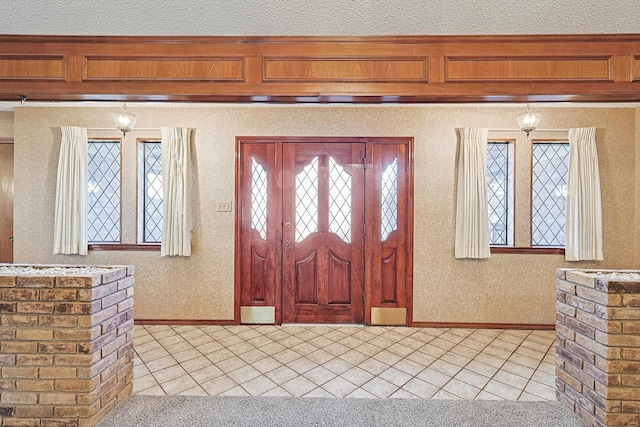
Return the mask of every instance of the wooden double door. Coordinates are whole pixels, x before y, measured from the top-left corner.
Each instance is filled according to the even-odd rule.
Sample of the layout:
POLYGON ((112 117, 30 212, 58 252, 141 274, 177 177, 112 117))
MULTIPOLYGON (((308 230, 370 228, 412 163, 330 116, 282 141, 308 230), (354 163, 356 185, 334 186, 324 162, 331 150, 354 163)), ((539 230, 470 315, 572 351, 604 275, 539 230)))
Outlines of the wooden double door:
POLYGON ((401 324, 406 324, 410 310, 411 212, 410 159, 411 141, 406 138, 238 138, 236 238, 236 317, 241 323, 371 323, 371 308, 399 308, 405 311, 401 324))

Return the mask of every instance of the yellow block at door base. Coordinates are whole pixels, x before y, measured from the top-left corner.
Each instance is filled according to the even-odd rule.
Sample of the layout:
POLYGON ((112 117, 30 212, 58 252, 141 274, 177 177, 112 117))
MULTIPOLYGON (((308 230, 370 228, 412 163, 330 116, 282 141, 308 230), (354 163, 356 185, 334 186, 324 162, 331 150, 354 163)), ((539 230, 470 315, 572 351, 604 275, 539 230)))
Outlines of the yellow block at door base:
POLYGON ((407 325, 406 314, 406 308, 393 308, 375 307, 371 307, 371 325, 407 325))
POLYGON ((275 306, 241 306, 240 315, 240 323, 247 324, 275 324, 275 306))

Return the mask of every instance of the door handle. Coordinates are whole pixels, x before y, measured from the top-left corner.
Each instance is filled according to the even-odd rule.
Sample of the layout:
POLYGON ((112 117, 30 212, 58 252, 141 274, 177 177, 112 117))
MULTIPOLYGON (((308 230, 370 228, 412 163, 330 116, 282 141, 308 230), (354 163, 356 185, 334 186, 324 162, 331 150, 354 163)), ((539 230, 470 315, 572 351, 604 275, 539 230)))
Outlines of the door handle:
POLYGON ((284 244, 286 245, 284 246, 290 246, 291 244, 292 243, 288 240, 285 240, 284 244))
POLYGON ((14 241, 14 237, 12 235, 10 238, 9 236, 9 241, 12 242, 14 241))

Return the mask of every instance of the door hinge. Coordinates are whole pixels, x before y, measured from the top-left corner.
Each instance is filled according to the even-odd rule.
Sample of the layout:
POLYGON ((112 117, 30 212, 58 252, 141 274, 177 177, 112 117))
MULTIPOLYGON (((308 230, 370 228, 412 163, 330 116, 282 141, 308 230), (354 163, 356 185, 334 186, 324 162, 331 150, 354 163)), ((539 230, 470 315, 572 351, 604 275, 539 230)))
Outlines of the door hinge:
POLYGON ((363 167, 365 171, 367 167, 367 159, 365 156, 363 159, 363 167))

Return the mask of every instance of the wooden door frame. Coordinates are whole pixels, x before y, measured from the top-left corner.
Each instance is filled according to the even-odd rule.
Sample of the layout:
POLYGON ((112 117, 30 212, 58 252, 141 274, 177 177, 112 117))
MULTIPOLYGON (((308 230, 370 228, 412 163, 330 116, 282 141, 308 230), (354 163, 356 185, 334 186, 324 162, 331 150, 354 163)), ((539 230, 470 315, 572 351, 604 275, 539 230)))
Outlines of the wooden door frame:
MULTIPOLYGON (((13 145, 13 171, 14 169, 13 175, 15 179, 15 150, 14 139, 12 138, 0 137, 0 144, 13 145)), ((15 232, 15 211, 12 216, 12 224, 11 235, 13 236, 15 232)), ((15 262, 15 252, 13 242, 11 245, 11 258, 12 262, 15 262)), ((11 201, 12 205, 12 211, 15 207, 14 202, 14 197, 11 201)))
MULTIPOLYGON (((235 238, 234 251, 234 324, 240 324, 241 298, 241 230, 242 216, 241 205, 241 150, 242 144, 260 143, 269 144, 278 144, 276 151, 276 165, 280 165, 281 170, 282 143, 364 143, 367 156, 365 164, 365 195, 371 185, 373 165, 371 155, 373 144, 407 144, 407 169, 406 174, 407 184, 406 267, 405 298, 407 327, 413 324, 413 235, 414 223, 413 212, 414 198, 413 137, 378 137, 322 136, 318 137, 304 136, 300 137, 290 136, 236 136, 235 198, 235 207, 234 234, 235 238)), ((365 291, 364 311, 364 324, 368 325, 371 321, 371 310, 372 304, 370 292, 366 292, 372 279, 372 260, 366 258, 364 264, 364 282, 363 286, 365 291)), ((282 325, 282 285, 276 287, 274 296, 275 316, 275 325, 282 325)), ((365 199, 365 214, 366 234, 370 236, 372 224, 371 220, 372 214, 371 204, 365 199)), ((282 172, 278 169, 274 180, 277 186, 276 191, 282 193, 282 172)), ((282 230, 280 226, 276 233, 276 238, 282 245, 282 230)), ((365 240, 365 258, 368 250, 370 238, 365 240)))

